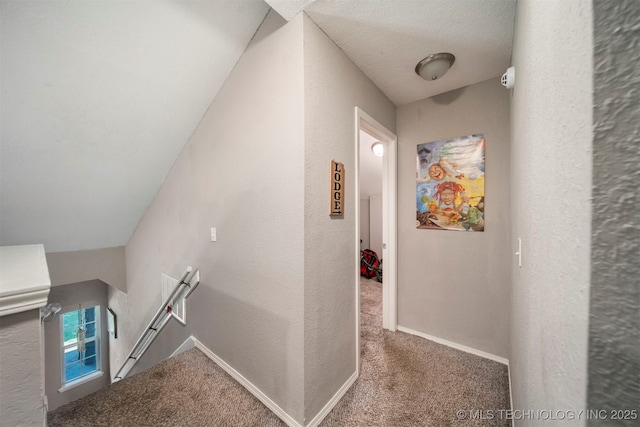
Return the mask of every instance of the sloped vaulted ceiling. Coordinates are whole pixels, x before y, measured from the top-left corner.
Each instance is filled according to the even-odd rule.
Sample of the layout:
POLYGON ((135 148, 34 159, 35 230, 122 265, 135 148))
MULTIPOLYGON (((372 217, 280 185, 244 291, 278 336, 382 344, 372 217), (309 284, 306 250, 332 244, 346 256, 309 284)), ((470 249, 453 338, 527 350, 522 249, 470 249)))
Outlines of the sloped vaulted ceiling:
POLYGON ((209 1, 4 1, 0 2, 1 32, 0 230, 0 245, 44 243, 47 252, 78 250, 124 245, 160 187, 172 164, 268 11, 268 6, 261 0, 209 1))

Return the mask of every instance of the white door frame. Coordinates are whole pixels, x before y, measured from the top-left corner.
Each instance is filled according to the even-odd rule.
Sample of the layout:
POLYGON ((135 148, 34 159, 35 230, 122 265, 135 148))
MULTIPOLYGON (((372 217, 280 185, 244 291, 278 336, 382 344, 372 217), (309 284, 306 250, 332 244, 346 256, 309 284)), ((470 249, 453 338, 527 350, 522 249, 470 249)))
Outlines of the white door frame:
POLYGON ((360 258, 360 222, 359 177, 360 163, 359 159, 360 135, 361 130, 373 136, 385 144, 383 159, 383 190, 382 194, 383 216, 383 320, 383 328, 392 331, 397 331, 397 136, 390 131, 357 106, 355 112, 355 173, 356 187, 354 202, 356 209, 356 239, 355 243, 356 257, 355 279, 356 285, 356 346, 358 374, 360 367, 360 258))

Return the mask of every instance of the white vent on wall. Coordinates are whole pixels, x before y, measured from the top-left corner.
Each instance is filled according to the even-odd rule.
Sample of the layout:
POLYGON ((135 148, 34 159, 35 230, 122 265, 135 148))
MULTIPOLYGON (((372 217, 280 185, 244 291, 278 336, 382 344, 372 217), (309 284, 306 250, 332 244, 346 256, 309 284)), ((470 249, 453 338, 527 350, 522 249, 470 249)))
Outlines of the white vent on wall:
MULTIPOLYGON (((177 287, 178 283, 178 279, 174 278, 170 276, 165 273, 162 273, 162 301, 165 301, 170 295, 173 290, 177 287)), ((186 324, 186 305, 184 298, 179 298, 179 294, 176 298, 176 301, 172 307, 172 313, 176 318, 179 321, 184 324, 186 324)))

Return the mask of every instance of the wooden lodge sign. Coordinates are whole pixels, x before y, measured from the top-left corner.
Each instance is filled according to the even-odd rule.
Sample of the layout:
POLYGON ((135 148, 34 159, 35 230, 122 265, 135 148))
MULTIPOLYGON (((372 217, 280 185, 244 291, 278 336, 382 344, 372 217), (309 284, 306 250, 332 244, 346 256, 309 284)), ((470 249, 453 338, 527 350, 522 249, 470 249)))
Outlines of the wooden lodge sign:
POLYGON ((340 216, 344 214, 344 164, 333 160, 331 162, 331 176, 330 199, 331 206, 330 211, 330 216, 340 216))

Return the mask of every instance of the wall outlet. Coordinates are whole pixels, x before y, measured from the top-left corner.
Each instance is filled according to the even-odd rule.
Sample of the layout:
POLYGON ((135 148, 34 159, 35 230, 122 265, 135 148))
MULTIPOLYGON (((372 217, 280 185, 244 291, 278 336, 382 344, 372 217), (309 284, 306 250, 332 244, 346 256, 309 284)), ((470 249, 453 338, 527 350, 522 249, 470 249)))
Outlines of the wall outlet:
POLYGON ((216 242, 217 240, 217 234, 215 226, 210 229, 210 234, 211 242, 216 242))

